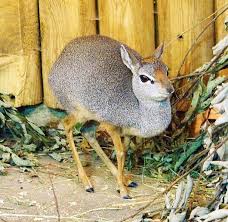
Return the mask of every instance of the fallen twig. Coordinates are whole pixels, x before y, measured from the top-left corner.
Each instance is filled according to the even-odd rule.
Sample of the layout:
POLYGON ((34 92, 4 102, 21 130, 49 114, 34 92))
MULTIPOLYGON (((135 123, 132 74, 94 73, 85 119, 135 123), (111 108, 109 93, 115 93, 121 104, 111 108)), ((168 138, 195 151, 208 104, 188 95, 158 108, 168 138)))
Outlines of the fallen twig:
POLYGON ((4 207, 0 207, 0 210, 15 210, 12 208, 4 207))
POLYGON ((182 80, 182 79, 195 77, 202 76, 208 74, 209 74, 214 70, 210 70, 210 69, 212 66, 220 57, 226 50, 228 47, 226 46, 221 52, 212 59, 208 66, 206 70, 202 72, 198 72, 198 71, 192 73, 188 75, 178 76, 174 78, 170 79, 170 81, 175 81, 182 80))
POLYGON ((72 216, 72 217, 76 217, 77 218, 89 213, 98 211, 109 210, 121 210, 121 208, 119 207, 106 207, 108 208, 103 207, 101 208, 96 208, 82 212, 72 216))
MULTIPOLYGON (((200 72, 199 75, 196 76, 199 77, 195 80, 193 82, 190 87, 186 91, 183 96, 179 97, 178 98, 172 105, 176 104, 178 102, 186 97, 188 97, 194 88, 196 87, 198 80, 206 74, 212 71, 209 69, 212 67, 221 56, 226 50, 228 47, 227 45, 226 47, 223 47, 225 48, 211 60, 207 68, 204 72, 200 72)), ((184 76, 180 76, 179 78, 184 78, 184 76)))
POLYGON ((177 74, 178 75, 179 75, 182 68, 189 54, 192 50, 198 41, 199 39, 203 34, 210 26, 212 24, 216 21, 218 17, 222 15, 228 8, 228 6, 226 7, 224 8, 226 9, 224 9, 213 18, 204 28, 199 34, 196 38, 187 52, 184 57, 182 61, 178 71, 177 74))
POLYGON ((58 217, 58 222, 62 221, 60 219, 60 215, 58 202, 57 197, 55 191, 54 185, 53 184, 52 179, 49 173, 49 177, 52 188, 54 198, 56 207, 56 209, 58 217))
MULTIPOLYGON (((169 42, 165 44, 165 48, 166 48, 174 42, 178 40, 180 37, 181 36, 185 36, 183 35, 191 31, 195 28, 202 24, 204 22, 208 19, 212 17, 217 13, 223 9, 223 8, 227 7, 228 4, 226 2, 226 4, 222 6, 222 7, 218 9, 208 16, 206 17, 196 24, 193 25, 179 34, 173 37, 169 42)), ((153 58, 153 56, 149 56, 147 57, 142 58, 145 60, 153 58)))
MULTIPOLYGON (((28 218, 34 218, 51 219, 55 219, 55 220, 59 218, 58 216, 52 215, 43 215, 29 214, 25 214, 11 213, 13 214, 7 213, 0 213, 0 216, 3 217, 7 217, 28 218)), ((77 220, 78 221, 82 221, 82 218, 78 218, 70 216, 67 217, 61 216, 61 219, 63 219, 75 221, 77 220)), ((92 220, 88 219, 83 218, 84 221, 90 221, 92 220)))

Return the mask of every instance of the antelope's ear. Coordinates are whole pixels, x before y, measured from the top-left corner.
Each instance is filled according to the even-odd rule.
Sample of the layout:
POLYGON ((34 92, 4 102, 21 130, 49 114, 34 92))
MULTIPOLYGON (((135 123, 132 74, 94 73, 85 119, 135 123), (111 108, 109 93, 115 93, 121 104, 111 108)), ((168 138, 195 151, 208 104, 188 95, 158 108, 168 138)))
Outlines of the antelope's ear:
POLYGON ((153 56, 158 59, 160 59, 161 55, 163 54, 164 44, 163 42, 162 44, 161 44, 156 48, 154 53, 153 56))
POLYGON ((140 68, 140 64, 136 57, 131 53, 127 51, 125 47, 123 46, 125 45, 121 45, 120 51, 121 53, 121 57, 124 64, 130 69, 133 74, 135 74, 138 70, 140 68))

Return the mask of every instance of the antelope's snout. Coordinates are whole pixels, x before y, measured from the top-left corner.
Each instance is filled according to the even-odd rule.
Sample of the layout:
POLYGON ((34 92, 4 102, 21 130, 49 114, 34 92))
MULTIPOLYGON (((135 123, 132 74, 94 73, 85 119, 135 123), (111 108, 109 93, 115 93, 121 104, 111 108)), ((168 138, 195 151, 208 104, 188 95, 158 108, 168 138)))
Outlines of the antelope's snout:
POLYGON ((162 70, 159 69, 155 71, 156 78, 160 84, 164 91, 166 91, 166 93, 170 95, 174 92, 174 88, 167 76, 166 72, 165 72, 162 70))
POLYGON ((175 91, 173 86, 170 82, 169 84, 166 88, 167 92, 171 95, 173 92, 174 94, 174 90, 175 91))

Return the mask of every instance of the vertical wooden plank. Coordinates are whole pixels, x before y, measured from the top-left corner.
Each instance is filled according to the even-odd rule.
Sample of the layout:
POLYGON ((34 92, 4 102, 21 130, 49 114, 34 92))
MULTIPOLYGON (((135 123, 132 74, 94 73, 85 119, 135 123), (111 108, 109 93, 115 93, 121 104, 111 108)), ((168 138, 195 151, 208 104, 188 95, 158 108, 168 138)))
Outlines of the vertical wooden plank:
POLYGON ((25 74, 23 89, 22 94, 24 101, 26 98, 26 103, 20 103, 23 105, 33 105, 42 102, 43 99, 42 90, 41 65, 40 60, 40 46, 39 25, 38 4, 37 0, 28 1, 26 0, 19 0, 20 4, 19 5, 19 9, 21 20, 20 19, 21 26, 22 44, 25 63, 25 67, 24 76, 25 74), (33 100, 37 100, 34 102, 33 100))
MULTIPOLYGON (((168 65, 170 69, 170 77, 174 77, 176 76, 182 60, 185 55, 187 51, 191 46, 195 39, 209 21, 202 22, 199 26, 198 24, 204 19, 213 13, 213 0, 206 0, 208 1, 200 0, 157 0, 158 20, 158 28, 159 42, 163 42, 167 45, 163 56, 164 60, 168 65), (189 29, 192 28, 191 30, 187 32, 177 40, 175 40, 179 34, 189 29), (196 25, 193 29, 194 25, 196 25)), ((212 55, 212 51, 211 48, 214 44, 214 28, 212 24, 205 32, 201 37, 192 51, 189 55, 182 69, 181 73, 186 74, 192 71, 210 59, 212 55)))
MULTIPOLYGON (((228 31, 225 30, 225 26, 224 24, 225 18, 228 18, 228 9, 219 17, 218 18, 215 23, 215 29, 216 39, 216 43, 227 35, 228 35, 228 31)), ((228 7, 228 0, 215 0, 215 9, 216 11, 219 10, 218 13, 220 12, 227 7, 228 7)))
POLYGON ((63 49, 66 44, 71 40, 79 36, 83 36, 87 35, 96 34, 96 26, 95 19, 96 15, 95 4, 95 0, 63 0, 59 1, 53 0, 39 0, 40 18, 41 36, 42 58, 42 70, 43 78, 44 100, 45 104, 53 108, 60 108, 50 89, 48 83, 48 75, 53 64, 63 49))
POLYGON ((38 29, 39 25, 38 20, 38 4, 37 0, 25 1, 27 0, 0 0, 0 12, 1 16, 0 21, 0 63, 0 92, 13 94, 15 96, 14 105, 16 106, 33 105, 42 102, 42 91, 40 67, 39 48, 39 33, 38 29))
POLYGON ((139 0, 135 1, 129 0, 98 0, 99 16, 99 24, 100 34, 111 37, 124 43, 125 43, 140 53, 145 57, 151 56, 154 49, 154 43, 155 45, 154 36, 154 4, 152 0, 139 0))
MULTIPOLYGON (((226 18, 228 19, 228 0, 215 0, 215 8, 216 12, 218 10, 217 14, 221 12, 226 8, 227 8, 227 10, 219 17, 217 19, 215 23, 215 38, 217 44, 220 40, 221 40, 226 36, 228 35, 228 32, 225 28, 225 26, 224 22, 226 18)), ((219 73, 220 76, 228 76, 228 68, 221 70, 219 73)))

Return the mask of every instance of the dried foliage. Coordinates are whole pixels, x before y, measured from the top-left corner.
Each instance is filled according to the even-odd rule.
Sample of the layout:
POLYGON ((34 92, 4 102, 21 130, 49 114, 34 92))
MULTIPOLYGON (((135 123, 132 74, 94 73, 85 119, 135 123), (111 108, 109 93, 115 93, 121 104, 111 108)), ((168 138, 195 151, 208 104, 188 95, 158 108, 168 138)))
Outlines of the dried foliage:
MULTIPOLYGON (((16 108, 12 107, 8 101, 10 100, 10 95, 6 95, 0 94, 0 174, 5 174, 5 167, 11 165, 15 165, 22 168, 22 170, 29 170, 30 168, 38 165, 38 160, 34 154, 39 152, 46 153, 57 161, 61 161, 65 158, 70 156, 70 153, 66 147, 65 132, 61 129, 54 129, 47 127, 39 127, 34 123, 30 121, 27 117, 19 112, 16 108)), ((75 129, 76 142, 81 144, 82 138, 77 136, 79 133, 78 129, 81 125, 77 125, 75 129)))

